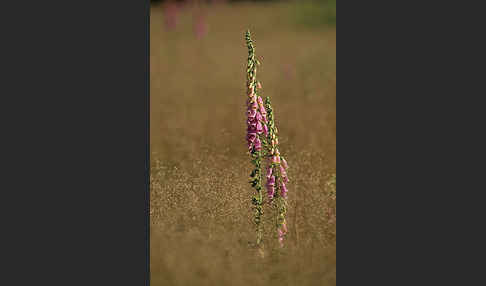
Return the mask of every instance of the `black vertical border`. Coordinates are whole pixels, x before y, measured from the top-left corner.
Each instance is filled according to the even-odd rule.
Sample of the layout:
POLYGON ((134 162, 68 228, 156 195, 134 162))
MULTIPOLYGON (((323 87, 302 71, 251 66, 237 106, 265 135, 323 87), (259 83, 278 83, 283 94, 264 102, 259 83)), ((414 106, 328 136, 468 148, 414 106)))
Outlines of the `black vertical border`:
POLYGON ((145 173, 146 177, 145 210, 146 220, 145 231, 147 236, 146 238, 147 242, 146 249, 146 264, 146 280, 145 284, 150 286, 150 165, 151 167, 150 160, 150 9, 151 5, 150 0, 145 0, 146 25, 146 67, 145 71, 146 81, 146 87, 145 91, 146 97, 146 108, 145 112, 146 116, 146 131, 145 129, 146 137, 146 171, 145 173))
POLYGON ((399 2, 377 0, 371 1, 339 0, 337 33, 338 69, 337 94, 339 101, 338 124, 339 176, 338 285, 485 285, 483 263, 485 250, 484 217, 484 162, 486 158, 484 128, 485 116, 483 98, 486 93, 484 84, 485 48, 483 37, 484 17, 479 2, 467 1, 457 5, 453 2, 422 1, 418 3, 408 2, 404 5, 399 2))
POLYGON ((68 3, 64 1, 11 1, 2 3, 2 44, 0 48, 2 78, 0 107, 2 120, 2 130, 0 144, 2 175, 0 181, 0 210, 2 214, 2 259, 9 266, 0 276, 0 285, 150 285, 150 228, 149 213, 150 143, 149 124, 150 44, 150 1, 103 1, 87 0, 68 3))

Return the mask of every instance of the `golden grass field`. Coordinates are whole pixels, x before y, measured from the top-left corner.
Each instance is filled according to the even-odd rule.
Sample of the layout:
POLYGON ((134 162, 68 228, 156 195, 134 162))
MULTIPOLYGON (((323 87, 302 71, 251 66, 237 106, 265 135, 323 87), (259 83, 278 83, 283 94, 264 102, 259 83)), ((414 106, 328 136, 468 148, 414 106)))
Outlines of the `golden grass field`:
POLYGON ((208 35, 197 40, 192 31, 192 7, 186 7, 175 30, 169 31, 164 28, 163 7, 152 5, 150 31, 150 75, 151 186, 150 211, 151 215, 150 254, 151 286, 172 285, 336 285, 336 193, 335 184, 336 160, 336 27, 308 27, 296 23, 292 4, 242 4, 200 7, 207 15, 208 35), (289 209, 287 215, 289 231, 284 249, 277 247, 273 229, 273 212, 268 208, 265 214, 265 257, 261 258, 251 244, 255 241, 251 199, 254 189, 249 186, 249 174, 252 169, 245 139, 246 131, 246 72, 247 50, 244 39, 246 28, 251 28, 257 56, 261 62, 257 75, 263 86, 261 95, 271 97, 280 136, 280 149, 289 162, 289 209))

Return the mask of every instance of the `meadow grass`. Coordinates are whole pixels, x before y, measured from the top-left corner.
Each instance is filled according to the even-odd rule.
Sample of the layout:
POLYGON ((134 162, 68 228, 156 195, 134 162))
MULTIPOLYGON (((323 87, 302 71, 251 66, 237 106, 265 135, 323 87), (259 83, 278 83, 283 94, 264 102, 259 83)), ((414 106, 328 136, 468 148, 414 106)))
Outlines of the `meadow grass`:
POLYGON ((179 26, 168 32, 164 27, 162 8, 154 5, 151 13, 150 91, 151 97, 151 211, 151 285, 335 285, 336 237, 336 43, 335 27, 323 25, 308 30, 295 23, 293 3, 273 3, 255 4, 240 3, 202 8, 207 15, 208 34, 199 40, 192 33, 192 7, 187 7, 181 12, 179 26), (251 169, 245 140, 246 108, 244 103, 246 92, 245 86, 247 51, 243 36, 248 27, 253 33, 258 57, 262 64, 257 76, 263 85, 262 96, 271 96, 273 105, 278 111, 277 122, 280 134, 280 148, 290 165, 290 176, 287 219, 289 231, 285 248, 281 249, 275 244, 274 217, 264 216, 266 257, 261 259, 251 246, 255 238, 251 197, 255 191, 248 184, 251 169))

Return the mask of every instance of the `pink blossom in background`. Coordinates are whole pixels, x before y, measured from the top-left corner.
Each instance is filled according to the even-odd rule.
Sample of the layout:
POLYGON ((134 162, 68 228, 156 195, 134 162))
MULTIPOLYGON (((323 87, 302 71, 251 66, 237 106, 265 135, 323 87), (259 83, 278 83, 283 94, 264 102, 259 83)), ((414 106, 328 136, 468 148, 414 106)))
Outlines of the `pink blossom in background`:
POLYGON ((194 34, 197 39, 202 39, 207 34, 208 30, 207 24, 206 17, 204 12, 200 10, 196 10, 193 16, 193 28, 194 34))
POLYGON ((164 3, 163 10, 164 19, 167 30, 171 30, 175 29, 178 24, 179 20, 179 9, 178 4, 172 1, 168 1, 164 3))

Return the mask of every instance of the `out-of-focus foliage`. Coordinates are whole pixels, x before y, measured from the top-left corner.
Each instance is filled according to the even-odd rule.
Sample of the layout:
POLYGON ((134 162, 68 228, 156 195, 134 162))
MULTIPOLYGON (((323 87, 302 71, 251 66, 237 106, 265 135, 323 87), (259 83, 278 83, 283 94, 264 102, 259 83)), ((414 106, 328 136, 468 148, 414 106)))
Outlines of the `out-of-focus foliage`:
POLYGON ((316 27, 325 25, 334 26, 336 23, 336 0, 310 0, 306 1, 296 1, 295 4, 294 10, 297 21, 299 23, 309 27, 316 27))

